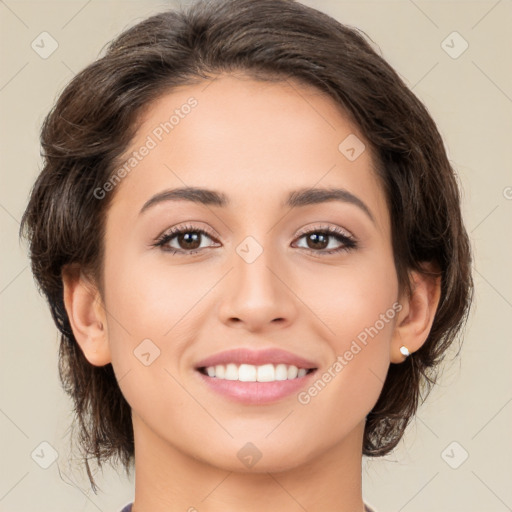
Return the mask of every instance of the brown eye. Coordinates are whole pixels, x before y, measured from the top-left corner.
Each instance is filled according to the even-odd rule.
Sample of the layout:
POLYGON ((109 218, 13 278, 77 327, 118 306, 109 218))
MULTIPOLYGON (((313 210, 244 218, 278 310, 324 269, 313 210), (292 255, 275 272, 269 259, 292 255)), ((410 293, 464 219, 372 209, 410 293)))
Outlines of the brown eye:
POLYGON ((205 248, 210 247, 207 245, 201 247, 201 244, 205 238, 211 240, 213 239, 205 230, 192 227, 178 227, 162 235, 154 245, 162 248, 162 250, 170 252, 173 254, 180 253, 185 254, 193 254, 201 251, 205 248))
POLYGON ((308 231, 302 234, 298 239, 305 239, 306 246, 300 247, 310 251, 329 254, 331 254, 356 248, 357 245, 354 239, 346 233, 336 228, 328 227, 308 231))
POLYGON ((306 236, 307 243, 309 248, 314 249, 326 249, 328 245, 329 241, 330 235, 322 233, 312 233, 306 236))
POLYGON ((176 238, 178 245, 182 248, 186 250, 196 249, 200 247, 200 242, 203 235, 197 231, 195 232, 185 232, 176 235, 172 238, 176 238))

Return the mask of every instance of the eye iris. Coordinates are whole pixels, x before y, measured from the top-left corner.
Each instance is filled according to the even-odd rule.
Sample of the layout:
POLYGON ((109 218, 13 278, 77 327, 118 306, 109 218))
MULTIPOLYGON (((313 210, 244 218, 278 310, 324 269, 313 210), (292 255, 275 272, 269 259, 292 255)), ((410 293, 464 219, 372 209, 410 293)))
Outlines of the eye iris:
POLYGON ((178 242, 181 246, 183 242, 186 244, 185 247, 187 249, 195 249, 199 248, 200 244, 200 239, 201 235, 197 232, 186 232, 178 235, 178 242), (192 246, 189 245, 192 244, 192 246))
POLYGON ((325 248, 328 244, 328 240, 329 236, 321 233, 320 234, 316 233, 312 233, 307 237, 308 243, 308 247, 315 249, 321 249, 325 248), (313 242, 313 247, 311 247, 309 242, 313 242), (321 247, 317 246, 319 244, 321 247))

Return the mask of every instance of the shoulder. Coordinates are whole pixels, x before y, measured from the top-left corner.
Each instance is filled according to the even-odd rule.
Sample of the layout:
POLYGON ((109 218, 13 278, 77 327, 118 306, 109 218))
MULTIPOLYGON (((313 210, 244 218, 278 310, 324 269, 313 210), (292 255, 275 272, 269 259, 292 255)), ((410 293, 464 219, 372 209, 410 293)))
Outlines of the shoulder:
MULTIPOLYGON (((120 511, 123 512, 131 512, 132 507, 132 503, 131 503, 127 505, 120 511)), ((370 507, 366 504, 364 504, 365 508, 365 512, 376 512, 374 509, 370 507)))

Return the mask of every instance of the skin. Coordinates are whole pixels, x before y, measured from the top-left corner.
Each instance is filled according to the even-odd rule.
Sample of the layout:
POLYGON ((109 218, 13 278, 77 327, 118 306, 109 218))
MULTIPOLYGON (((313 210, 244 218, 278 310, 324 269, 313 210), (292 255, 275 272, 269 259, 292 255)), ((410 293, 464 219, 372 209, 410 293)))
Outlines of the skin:
POLYGON ((268 83, 233 74, 173 90, 149 106, 127 154, 141 147, 152 130, 193 95, 199 103, 117 186, 106 220, 103 296, 83 274, 63 273, 66 306, 76 338, 91 365, 112 364, 121 389, 131 407, 135 437, 136 485, 133 512, 219 511, 362 511, 361 476, 362 443, 365 417, 377 401, 390 363, 400 364, 405 358, 398 349, 404 344, 412 354, 427 338, 439 299, 439 282, 413 273, 414 292, 410 298, 400 292, 393 260, 389 214, 381 185, 373 169, 369 146, 332 99, 311 87, 291 81, 268 83), (201 359, 232 347, 281 348, 317 362, 319 375, 328 370, 364 329, 371 326, 397 302, 402 308, 307 405, 299 403, 296 393, 268 405, 243 405, 216 394, 203 384, 193 366, 201 359), (291 189, 343 187, 366 204, 374 220, 354 204, 332 201, 290 209, 281 205, 291 189), (225 208, 184 201, 163 201, 138 214, 145 202, 159 192, 182 186, 199 186, 224 192, 233 204, 225 208), (185 253, 176 256, 151 244, 172 226, 189 225, 212 233, 201 238, 201 253, 185 254, 188 246, 175 239, 171 244, 185 253), (332 236, 327 249, 309 243, 298 232, 327 226, 339 227, 357 240, 358 247, 330 255, 324 251, 344 245, 332 236), (338 150, 339 143, 354 133, 368 148, 353 162, 338 150), (145 338, 159 347, 160 355, 147 367, 132 353, 145 338), (250 235, 264 251, 250 264, 235 249, 250 235), (250 441, 263 456, 253 467, 245 467, 236 453, 250 441))

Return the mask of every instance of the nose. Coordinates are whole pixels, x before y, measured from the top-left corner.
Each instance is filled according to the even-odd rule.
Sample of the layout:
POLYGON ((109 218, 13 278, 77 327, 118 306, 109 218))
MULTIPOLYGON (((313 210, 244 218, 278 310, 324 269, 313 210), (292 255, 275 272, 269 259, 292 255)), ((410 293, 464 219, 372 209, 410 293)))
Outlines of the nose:
POLYGON ((282 260, 271 251, 265 249, 254 261, 249 262, 235 252, 232 260, 234 267, 226 277, 226 284, 222 289, 220 302, 219 313, 221 321, 231 327, 243 328, 251 332, 261 332, 278 328, 283 328, 291 324, 297 316, 297 299, 289 282, 289 272, 287 273, 282 260))

